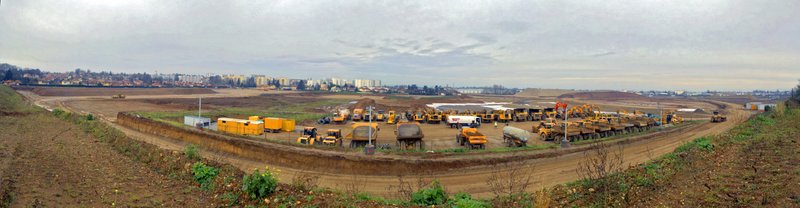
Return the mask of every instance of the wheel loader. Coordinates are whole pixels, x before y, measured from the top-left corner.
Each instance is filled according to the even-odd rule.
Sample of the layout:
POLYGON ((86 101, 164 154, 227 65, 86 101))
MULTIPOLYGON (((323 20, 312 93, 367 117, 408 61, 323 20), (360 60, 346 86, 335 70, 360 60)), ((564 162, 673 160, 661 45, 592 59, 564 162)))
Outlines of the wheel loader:
POLYGON ((301 144, 312 145, 319 144, 320 138, 318 134, 317 129, 314 127, 305 127, 302 132, 301 136, 297 138, 297 143, 301 144))
POLYGON ((329 146, 337 146, 342 147, 343 145, 343 137, 341 131, 341 129, 329 129, 328 128, 326 137, 323 139, 322 143, 329 146))

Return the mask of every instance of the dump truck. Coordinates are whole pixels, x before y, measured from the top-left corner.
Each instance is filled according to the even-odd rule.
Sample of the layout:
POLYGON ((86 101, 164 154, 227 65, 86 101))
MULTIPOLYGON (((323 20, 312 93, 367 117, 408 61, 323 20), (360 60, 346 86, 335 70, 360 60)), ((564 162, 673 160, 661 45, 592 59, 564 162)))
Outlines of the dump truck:
POLYGON ((498 111, 494 111, 494 113, 496 120, 497 121, 505 123, 509 122, 513 120, 514 120, 514 116, 513 111, 509 110, 496 110, 498 111))
POLYGON ((351 124, 352 132, 348 134, 345 138, 350 140, 350 148, 364 147, 368 144, 371 139, 373 145, 377 146, 377 142, 376 140, 377 136, 377 132, 380 130, 377 123, 371 123, 373 124, 363 122, 359 122, 352 125, 351 124))
POLYGON ((527 141, 529 140, 531 136, 530 136, 529 132, 525 131, 525 130, 510 126, 505 126, 503 129, 503 142, 509 147, 523 147, 527 145, 527 141))
POLYGON ((471 116, 467 115, 463 116, 459 115, 451 115, 447 117, 446 125, 447 124, 450 128, 469 127, 476 128, 480 126, 481 124, 481 118, 476 116, 471 116))
POLYGON ((123 94, 114 94, 116 95, 112 95, 112 99, 124 99, 127 97, 123 94))
POLYGON ((475 128, 462 128, 456 136, 456 143, 462 146, 466 146, 469 149, 485 149, 485 145, 487 142, 486 136, 481 133, 475 128))
POLYGON ((314 127, 305 127, 302 132, 301 136, 296 139, 297 143, 302 144, 311 145, 320 144, 320 136, 319 136, 316 128, 314 127))
POLYGON ((351 120, 352 119, 354 121, 359 121, 363 120, 364 109, 354 109, 351 120))
POLYGON ((442 117, 440 113, 438 112, 432 111, 427 113, 426 112, 427 122, 427 123, 432 124, 437 124, 441 123, 442 119, 442 117))
POLYGON ((374 115, 374 120, 377 121, 385 121, 387 116, 386 115, 385 111, 383 110, 378 110, 377 114, 374 115))
POLYGON ((395 134, 397 140, 396 145, 398 149, 416 149, 420 150, 424 149, 424 140, 423 142, 424 135, 422 131, 421 127, 419 123, 405 122, 401 122, 396 125, 395 134))
POLYGON ((530 117, 530 119, 528 120, 535 121, 544 120, 545 118, 545 116, 542 110, 543 109, 528 109, 528 113, 530 117))
POLYGON ((531 117, 529 113, 528 109, 522 108, 516 108, 513 110, 514 114, 514 121, 520 122, 523 121, 527 121, 531 120, 531 117))
POLYGON ((336 124, 342 124, 346 122, 349 116, 349 110, 345 109, 343 109, 336 112, 335 111, 333 118, 332 117, 332 122, 336 124))
POLYGON ((341 131, 341 129, 327 129, 327 134, 323 139, 322 143, 329 146, 338 146, 342 147, 343 145, 343 137, 341 131))
POLYGON ((413 118, 414 121, 420 123, 425 123, 426 117, 424 113, 418 111, 414 113, 413 118))
POLYGON ((566 135, 567 139, 571 142, 577 140, 590 139, 594 138, 596 135, 594 130, 584 127, 579 126, 575 123, 567 123, 566 132, 565 131, 565 126, 563 122, 558 122, 553 125, 551 130, 549 136, 551 140, 558 141, 566 135))
POLYGON ((721 115, 720 112, 716 111, 713 111, 713 114, 711 118, 711 122, 716 123, 724 122, 728 119, 726 117, 721 115))

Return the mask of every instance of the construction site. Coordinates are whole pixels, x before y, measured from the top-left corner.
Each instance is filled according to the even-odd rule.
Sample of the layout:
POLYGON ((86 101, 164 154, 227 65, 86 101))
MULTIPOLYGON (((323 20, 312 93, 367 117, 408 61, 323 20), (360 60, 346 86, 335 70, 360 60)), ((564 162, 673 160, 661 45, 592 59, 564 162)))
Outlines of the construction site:
POLYGON ((151 95, 129 94, 119 88, 109 94, 102 89, 80 89, 36 88, 19 90, 26 98, 47 109, 61 109, 84 114, 91 114, 135 139, 167 149, 180 150, 189 145, 200 146, 203 156, 247 170, 269 166, 282 170, 280 180, 289 180, 297 174, 311 172, 324 188, 342 189, 349 184, 360 183, 362 191, 386 198, 395 197, 391 187, 397 183, 397 176, 434 178, 454 192, 466 192, 478 197, 491 197, 493 192, 485 184, 486 179, 499 171, 509 171, 521 168, 528 174, 536 176, 539 187, 528 187, 534 190, 580 179, 575 170, 584 152, 592 149, 594 143, 613 143, 625 146, 625 163, 633 165, 648 161, 648 155, 666 153, 694 138, 720 133, 747 119, 753 112, 743 110, 738 104, 707 100, 691 100, 676 98, 648 98, 622 92, 597 92, 603 96, 587 96, 593 93, 565 91, 544 96, 525 94, 502 96, 423 96, 351 95, 234 89, 211 90, 213 92, 174 91, 151 95), (49 90, 72 90, 81 92, 66 96, 50 96, 49 90))

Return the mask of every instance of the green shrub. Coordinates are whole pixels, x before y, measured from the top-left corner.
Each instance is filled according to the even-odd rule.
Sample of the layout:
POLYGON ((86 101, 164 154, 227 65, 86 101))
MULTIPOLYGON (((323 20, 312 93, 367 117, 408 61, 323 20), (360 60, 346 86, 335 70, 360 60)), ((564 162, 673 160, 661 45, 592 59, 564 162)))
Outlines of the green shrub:
POLYGON ((85 120, 90 121, 95 120, 94 116, 92 115, 94 114, 88 114, 85 116, 85 120))
POLYGON ((188 158, 192 160, 199 159, 200 157, 198 151, 198 146, 193 144, 190 144, 185 147, 184 152, 187 157, 188 158))
POLYGON ((53 109, 52 114, 57 117, 61 117, 65 112, 66 111, 57 108, 55 109, 53 109))
POLYGON ((243 182, 242 191, 248 194, 251 198, 255 199, 259 199, 268 196, 274 192, 278 182, 275 176, 267 168, 264 173, 260 173, 257 169, 252 174, 243 176, 243 182))
POLYGON ((213 181, 215 177, 219 174, 219 169, 211 166, 208 166, 201 162, 196 162, 192 167, 192 172, 194 176, 194 180, 200 184, 202 190, 209 190, 213 189, 213 181))
POLYGON ((453 198, 450 203, 453 208, 487 208, 491 207, 489 203, 481 200, 472 199, 472 198, 468 193, 460 192, 453 196, 453 198))
POLYGON ((434 205, 440 205, 445 203, 447 196, 441 184, 437 181, 433 181, 428 188, 423 188, 412 194, 412 202, 419 205, 423 205, 427 206, 434 205))
POLYGON ((228 203, 228 207, 232 207, 238 205, 239 203, 239 193, 233 194, 235 193, 227 192, 222 195, 221 196, 222 199, 228 203))
POLYGON ((687 152, 694 149, 700 149, 706 151, 712 151, 713 149, 713 145, 708 137, 702 137, 694 140, 688 143, 682 145, 678 147, 675 151, 676 153, 687 152))

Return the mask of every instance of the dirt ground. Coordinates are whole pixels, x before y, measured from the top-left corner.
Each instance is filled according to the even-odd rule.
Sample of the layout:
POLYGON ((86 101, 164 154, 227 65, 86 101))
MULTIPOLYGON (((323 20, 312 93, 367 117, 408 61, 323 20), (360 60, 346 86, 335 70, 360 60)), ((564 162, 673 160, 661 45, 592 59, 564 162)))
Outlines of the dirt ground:
MULTIPOLYGON (((751 113, 738 110, 738 105, 731 105, 728 117, 730 122, 716 124, 708 123, 692 127, 685 131, 665 136, 658 136, 625 145, 625 164, 637 164, 671 151, 682 143, 701 136, 720 133, 745 120, 751 113)), ((524 172, 532 174, 536 177, 535 185, 528 188, 532 190, 577 180, 578 176, 575 170, 578 162, 582 160, 583 153, 574 153, 561 156, 523 161, 520 165, 524 167, 524 172)), ((488 177, 503 171, 509 171, 507 166, 483 166, 454 170, 448 174, 426 175, 424 170, 420 170, 419 175, 405 176, 410 178, 419 177, 439 179, 451 192, 465 191, 480 197, 489 197, 493 195, 485 183, 488 177)), ((394 175, 369 176, 338 174, 336 169, 314 173, 320 178, 320 186, 342 189, 356 185, 363 188, 359 191, 364 191, 385 197, 393 198, 397 193, 391 188, 398 184, 398 176, 394 175)), ((71 101, 76 99, 84 102, 85 98, 42 97, 34 94, 21 92, 39 104, 46 107, 62 106, 68 109, 78 109, 91 112, 104 111, 95 113, 104 116, 114 115, 112 111, 123 111, 134 106, 149 107, 138 102, 132 102, 121 107, 113 107, 118 105, 80 107, 87 104, 71 101), (112 107, 116 110, 107 110, 112 107)), ((423 125, 423 130, 427 138, 442 138, 437 140, 431 140, 430 145, 437 148, 450 148, 454 146, 455 130, 447 128, 443 125, 423 125)), ((208 156, 216 160, 234 165, 244 170, 250 170, 270 165, 269 161, 262 161, 240 158, 235 156, 211 152, 205 152, 208 156)), ((156 135, 143 134, 121 127, 120 128, 133 138, 152 143, 167 148, 181 147, 184 145, 156 135)), ((214 97, 242 97, 258 95, 262 93, 218 92, 214 97)), ((284 173, 279 177, 284 181, 288 181, 295 173, 307 171, 281 167, 276 167, 281 169, 284 173)), ((384 102, 390 105, 403 105, 407 100, 388 99, 380 97, 374 100, 379 103, 384 102)), ((497 138, 499 130, 489 126, 484 126, 480 129, 492 138, 497 138)), ((381 126, 381 137, 395 138, 391 127, 381 126)), ((144 99, 171 98, 194 98, 186 95, 176 95, 174 96, 146 96, 138 97, 144 99)), ((527 98, 502 97, 511 100, 532 100, 527 98)), ((491 138, 489 146, 498 145, 497 140, 491 138)), ((530 124, 518 123, 521 127, 528 129, 530 124)), ((488 155, 465 155, 465 157, 484 157, 488 155)), ((288 140, 292 140, 293 135, 283 134, 288 140)), ((469 98, 479 100, 486 99, 491 97, 469 98)), ((338 95, 330 95, 340 99, 345 97, 338 95)), ((414 102, 430 101, 426 99, 420 99, 414 102)), ((104 117, 104 120, 113 121, 110 117, 104 117)), ((323 131, 331 126, 321 126, 323 131)), ((383 142, 383 138, 378 141, 383 142)), ((161 105, 150 106, 156 107, 161 105)))
POLYGON ((129 95, 165 95, 182 94, 186 95, 191 94, 211 94, 215 93, 212 89, 202 88, 163 88, 165 89, 157 88, 76 88, 54 87, 36 87, 32 89, 33 92, 43 96, 110 96, 118 94, 129 95))
POLYGON ((105 207, 124 206, 147 207, 198 207, 207 206, 204 198, 208 197, 193 188, 193 184, 185 184, 167 178, 163 175, 154 172, 143 165, 115 152, 111 147, 86 134, 77 126, 43 113, 29 115, 0 117, 0 156, 0 177, 2 181, 2 187, 13 199, 10 207, 105 207))

